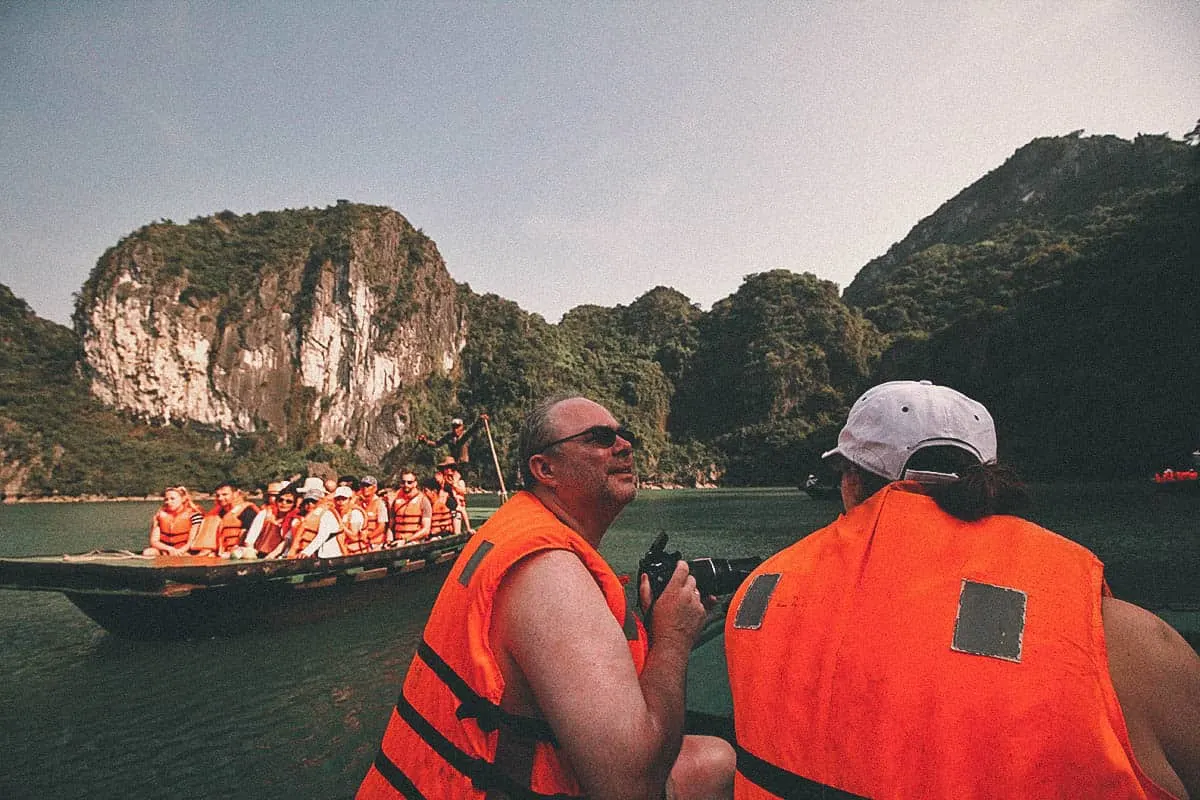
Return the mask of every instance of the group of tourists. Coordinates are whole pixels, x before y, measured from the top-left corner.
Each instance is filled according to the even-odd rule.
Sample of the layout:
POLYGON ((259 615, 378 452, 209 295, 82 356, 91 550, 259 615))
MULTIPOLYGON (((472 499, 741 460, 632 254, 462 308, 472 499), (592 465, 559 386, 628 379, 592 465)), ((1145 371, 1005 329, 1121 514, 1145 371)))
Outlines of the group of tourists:
POLYGON ((844 514, 762 563, 732 596, 725 622, 725 650, 732 693, 736 748, 716 737, 683 735, 688 655, 716 598, 702 596, 683 558, 656 600, 644 575, 636 588, 642 619, 598 548, 609 527, 636 494, 633 454, 638 442, 604 407, 579 396, 551 397, 532 410, 520 435, 519 455, 524 485, 467 543, 438 596, 358 799, 413 797, 447 800, 500 797, 687 798, 954 798, 977 797, 1182 798, 1200 796, 1200 659, 1181 636, 1151 613, 1110 596, 1100 560, 1083 547, 1016 516, 1025 489, 998 459, 995 427, 986 407, 952 389, 922 381, 896 381, 873 387, 857 400, 826 462, 839 473, 844 514))
POLYGON ((419 481, 415 470, 402 471, 395 489, 381 489, 375 476, 327 478, 313 476, 270 482, 265 488, 260 508, 234 482, 226 482, 215 488, 213 506, 205 513, 182 485, 166 488, 163 503, 152 519, 149 545, 142 553, 148 556, 215 556, 223 558, 326 558, 353 555, 473 530, 467 512, 467 487, 455 459, 448 457, 438 464, 435 473, 419 481))

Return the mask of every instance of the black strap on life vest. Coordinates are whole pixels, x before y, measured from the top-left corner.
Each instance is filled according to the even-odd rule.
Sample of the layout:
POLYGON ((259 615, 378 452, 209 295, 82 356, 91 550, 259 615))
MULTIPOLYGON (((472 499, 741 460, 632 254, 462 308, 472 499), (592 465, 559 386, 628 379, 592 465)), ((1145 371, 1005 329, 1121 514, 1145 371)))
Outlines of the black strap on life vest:
MULTIPOLYGON (((461 703, 455 714, 460 719, 475 719, 482 730, 490 732, 500 728, 506 728, 525 738, 546 742, 557 748, 558 742, 550 726, 543 720, 507 712, 474 691, 423 638, 417 650, 417 654, 450 690, 461 703)), ((404 700, 402 695, 398 704, 404 700)))
POLYGON ((766 761, 752 754, 739 744, 735 744, 737 759, 737 771, 744 777, 761 788, 785 800, 866 800, 860 796, 811 780, 766 761))
POLYGON ((373 765, 383 778, 407 800, 427 800, 424 796, 404 773, 384 752, 382 747, 374 760, 373 765))
MULTIPOLYGON (((521 785, 496 764, 469 754, 461 750, 430 723, 402 697, 396 711, 407 725, 453 768, 470 779, 475 788, 486 793, 491 797, 505 797, 511 800, 573 800, 574 796, 559 794, 550 795, 538 793, 529 788, 528 783, 521 785)), ((406 793, 405 785, 416 791, 411 782, 381 749, 374 763, 381 775, 401 793, 406 793), (397 776, 402 780, 394 782, 391 776, 397 776), (379 767, 381 761, 385 763, 384 769, 379 767)))

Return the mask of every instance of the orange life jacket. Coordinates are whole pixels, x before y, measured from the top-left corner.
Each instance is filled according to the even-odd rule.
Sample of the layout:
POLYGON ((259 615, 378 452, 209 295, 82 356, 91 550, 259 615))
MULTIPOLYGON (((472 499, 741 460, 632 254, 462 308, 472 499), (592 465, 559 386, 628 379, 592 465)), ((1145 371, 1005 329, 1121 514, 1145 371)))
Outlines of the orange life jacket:
POLYGON ((451 512, 444 502, 440 501, 434 502, 431 501, 432 508, 431 525, 430 535, 435 536, 453 533, 453 520, 451 512))
POLYGON ((294 538, 289 557, 295 557, 314 540, 319 530, 321 518, 330 508, 317 504, 309 513, 304 516, 296 526, 294 538))
POLYGON ((361 509, 348 509, 345 515, 340 518, 340 531, 338 537, 342 555, 352 555, 367 552, 370 548, 369 534, 365 525, 356 532, 351 529, 351 520, 354 510, 358 510, 362 514, 361 509))
POLYGON ((280 528, 280 533, 282 540, 288 541, 288 547, 283 557, 290 557, 292 550, 292 544, 304 515, 301 514, 298 509, 293 508, 293 510, 284 515, 279 522, 280 528))
POLYGON ((369 502, 359 504, 365 517, 363 529, 367 537, 368 548, 380 548, 386 543, 387 533, 387 504, 381 496, 377 495, 369 502))
POLYGON ((272 552, 283 540, 283 534, 280 521, 271 510, 264 520, 258 536, 255 541, 254 546, 257 552, 262 555, 266 555, 272 552))
POLYGON ((1100 600, 1107 592, 1101 563, 1085 548, 1017 517, 998 515, 967 523, 945 513, 913 482, 889 485, 827 527, 803 539, 760 565, 735 593, 726 622, 726 648, 738 748, 735 798, 773 798, 824 786, 871 798, 1038 797, 1170 798, 1137 767, 1107 665, 1100 600))
POLYGON ((218 535, 222 519, 216 507, 207 512, 204 516, 196 536, 189 549, 193 552, 210 551, 216 551, 218 544, 218 535))
POLYGON ((240 517, 241 513, 247 508, 253 508, 257 511, 256 507, 251 503, 245 501, 235 504, 222 516, 218 534, 219 552, 227 552, 240 545, 247 530, 243 526, 240 517))
POLYGON ((160 542, 166 547, 179 548, 187 544, 192 526, 192 517, 195 512, 190 508, 186 506, 180 508, 179 513, 173 514, 165 509, 160 509, 156 514, 160 542))
POLYGON ((380 751, 359 789, 358 798, 424 797, 451 800, 492 797, 498 792, 513 798, 533 798, 551 795, 578 796, 582 793, 545 720, 516 716, 500 709, 504 686, 502 672, 489 645, 489 628, 496 591, 507 570, 530 554, 558 548, 574 552, 593 576, 615 618, 623 625, 637 672, 641 674, 647 649, 645 629, 627 606, 623 585, 595 549, 576 533, 561 523, 530 493, 520 492, 500 508, 467 544, 442 587, 384 736, 380 751))
POLYGON ((417 533, 421 527, 423 502, 424 494, 419 491, 413 498, 398 497, 393 506, 392 528, 396 539, 411 536, 417 533))

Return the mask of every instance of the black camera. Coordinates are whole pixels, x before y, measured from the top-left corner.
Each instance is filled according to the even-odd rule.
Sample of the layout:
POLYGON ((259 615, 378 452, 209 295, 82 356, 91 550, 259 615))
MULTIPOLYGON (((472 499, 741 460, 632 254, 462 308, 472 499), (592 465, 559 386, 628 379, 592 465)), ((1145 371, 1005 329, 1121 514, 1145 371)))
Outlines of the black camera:
MULTIPOLYGON (((762 559, 757 557, 730 559, 708 558, 688 559, 689 570, 696 580, 697 587, 702 597, 726 595, 735 591, 762 559)), ((657 600, 668 583, 681 556, 680 551, 670 552, 665 551, 668 535, 662 531, 639 562, 639 584, 642 573, 648 576, 653 599, 657 600)))

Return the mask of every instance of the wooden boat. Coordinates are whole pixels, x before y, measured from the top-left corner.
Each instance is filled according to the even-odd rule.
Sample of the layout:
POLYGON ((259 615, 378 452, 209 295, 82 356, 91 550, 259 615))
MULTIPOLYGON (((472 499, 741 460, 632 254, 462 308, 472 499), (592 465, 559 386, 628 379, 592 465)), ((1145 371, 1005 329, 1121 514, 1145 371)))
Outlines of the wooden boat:
POLYGON ((400 591, 426 573, 439 582, 470 536, 464 533, 379 551, 342 557, 271 560, 239 560, 210 557, 142 557, 129 552, 95 551, 89 554, 0 558, 0 589, 61 592, 77 607, 112 634, 135 639, 170 639, 232 634, 260 628, 318 619, 400 591))

